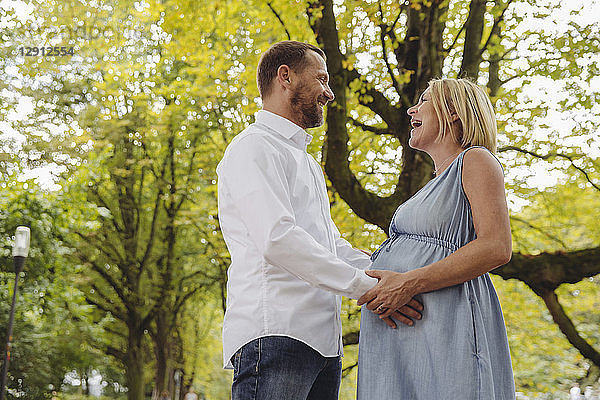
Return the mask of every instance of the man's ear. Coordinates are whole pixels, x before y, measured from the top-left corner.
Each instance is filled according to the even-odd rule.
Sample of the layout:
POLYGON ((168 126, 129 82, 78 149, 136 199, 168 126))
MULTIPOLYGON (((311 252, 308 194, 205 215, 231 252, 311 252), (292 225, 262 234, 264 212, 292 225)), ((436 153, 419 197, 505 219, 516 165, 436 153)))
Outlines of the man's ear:
POLYGON ((282 65, 278 68, 277 73, 277 79, 278 83, 287 88, 291 83, 291 78, 292 72, 290 68, 286 65, 282 65))

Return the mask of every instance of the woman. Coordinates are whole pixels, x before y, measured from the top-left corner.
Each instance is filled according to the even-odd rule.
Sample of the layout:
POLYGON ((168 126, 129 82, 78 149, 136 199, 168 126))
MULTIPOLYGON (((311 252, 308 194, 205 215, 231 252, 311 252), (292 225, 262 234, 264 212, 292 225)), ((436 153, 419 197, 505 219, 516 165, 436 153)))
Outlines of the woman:
POLYGON ((509 220, 505 196, 502 168, 493 154, 496 149, 496 123, 492 106, 484 90, 466 79, 441 79, 432 81, 416 105, 408 110, 412 127, 409 145, 430 155, 434 162, 436 177, 396 210, 390 225, 390 236, 372 256, 374 270, 368 274, 381 280, 380 284, 359 299, 359 305, 365 304, 369 312, 363 308, 359 351, 358 400, 489 400, 515 399, 515 392, 508 343, 501 309, 488 272, 510 260, 512 250, 509 220), (424 305, 423 317, 412 326, 398 324, 397 329, 391 329, 385 324, 398 308, 410 301, 415 295, 424 305))

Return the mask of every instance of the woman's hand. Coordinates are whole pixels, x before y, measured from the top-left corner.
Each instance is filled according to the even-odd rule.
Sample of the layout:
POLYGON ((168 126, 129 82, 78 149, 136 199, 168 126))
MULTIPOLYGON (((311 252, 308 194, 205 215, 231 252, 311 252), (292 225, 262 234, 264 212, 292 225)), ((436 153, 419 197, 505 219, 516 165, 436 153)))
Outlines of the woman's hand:
POLYGON ((389 321, 391 317, 408 325, 412 325, 413 321, 408 317, 419 319, 424 306, 413 298, 418 293, 413 280, 406 273, 397 273, 392 271, 378 270, 371 270, 366 271, 367 275, 378 279, 379 283, 373 288, 366 292, 358 301, 359 306, 366 304, 366 308, 374 312, 389 325, 394 328, 393 321, 389 321))
POLYGON ((510 260, 512 252, 512 243, 507 205, 504 190, 503 172, 501 166, 491 153, 483 149, 475 148, 465 153, 463 161, 463 188, 471 208, 476 238, 446 257, 431 264, 403 273, 378 270, 367 271, 368 275, 379 279, 379 283, 360 298, 358 304, 367 304, 368 309, 375 312, 383 319, 388 318, 397 310, 408 305, 414 295, 421 293, 431 292, 444 288, 464 283, 486 273, 510 260))

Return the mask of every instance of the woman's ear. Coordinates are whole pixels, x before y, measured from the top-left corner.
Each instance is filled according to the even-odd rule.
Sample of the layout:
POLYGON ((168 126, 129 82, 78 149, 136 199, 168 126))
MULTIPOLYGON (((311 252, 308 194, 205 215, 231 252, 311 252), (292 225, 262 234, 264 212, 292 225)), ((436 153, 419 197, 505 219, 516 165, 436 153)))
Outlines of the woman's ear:
POLYGON ((456 112, 453 112, 450 114, 450 118, 451 122, 456 122, 460 120, 460 119, 457 113, 456 112))

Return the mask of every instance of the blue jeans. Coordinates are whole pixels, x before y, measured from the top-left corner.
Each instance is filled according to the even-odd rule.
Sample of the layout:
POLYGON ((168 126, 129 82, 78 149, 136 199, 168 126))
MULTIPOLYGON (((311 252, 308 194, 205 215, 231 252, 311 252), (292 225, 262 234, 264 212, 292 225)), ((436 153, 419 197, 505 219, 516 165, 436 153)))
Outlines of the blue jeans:
POLYGON ((337 400, 341 376, 341 360, 339 356, 333 357, 325 357, 309 346, 297 340, 283 336, 269 336, 253 340, 236 352, 231 360, 234 367, 234 377, 232 387, 232 400, 337 400))

